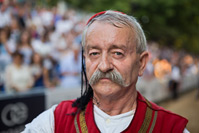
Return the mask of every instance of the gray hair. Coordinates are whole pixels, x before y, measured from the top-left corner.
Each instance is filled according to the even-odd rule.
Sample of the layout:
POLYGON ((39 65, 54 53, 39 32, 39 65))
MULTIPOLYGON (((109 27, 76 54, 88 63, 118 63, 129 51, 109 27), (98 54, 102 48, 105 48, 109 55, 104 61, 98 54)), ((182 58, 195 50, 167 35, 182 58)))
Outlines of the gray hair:
POLYGON ((126 84, 125 81, 122 76, 118 71, 114 69, 113 71, 105 72, 107 73, 101 72, 98 68, 93 74, 90 79, 89 82, 90 85, 94 85, 95 84, 102 78, 107 78, 116 83, 124 87, 127 87, 131 84, 126 84))
POLYGON ((116 27, 122 27, 119 25, 122 25, 130 27, 135 34, 135 40, 134 40, 136 44, 136 51, 137 53, 141 53, 147 50, 147 46, 146 39, 144 32, 141 27, 139 23, 137 21, 133 16, 126 15, 116 11, 109 10, 102 14, 97 16, 90 20, 86 26, 83 32, 82 39, 82 47, 84 48, 86 41, 86 37, 87 31, 89 27, 94 21, 98 21, 105 22, 109 23, 116 27))

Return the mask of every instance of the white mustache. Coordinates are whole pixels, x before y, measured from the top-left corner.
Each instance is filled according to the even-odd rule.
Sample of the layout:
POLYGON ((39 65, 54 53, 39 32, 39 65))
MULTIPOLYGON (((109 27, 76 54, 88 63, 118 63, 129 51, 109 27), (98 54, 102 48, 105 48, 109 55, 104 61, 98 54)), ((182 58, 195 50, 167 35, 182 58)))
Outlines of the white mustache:
POLYGON ((123 78, 119 72, 115 70, 107 72, 106 73, 102 72, 98 69, 93 73, 93 74, 90 79, 89 82, 90 85, 92 85, 96 84, 99 80, 103 78, 107 78, 114 82, 115 83, 116 83, 124 87, 126 87, 129 85, 125 84, 125 82, 123 78))

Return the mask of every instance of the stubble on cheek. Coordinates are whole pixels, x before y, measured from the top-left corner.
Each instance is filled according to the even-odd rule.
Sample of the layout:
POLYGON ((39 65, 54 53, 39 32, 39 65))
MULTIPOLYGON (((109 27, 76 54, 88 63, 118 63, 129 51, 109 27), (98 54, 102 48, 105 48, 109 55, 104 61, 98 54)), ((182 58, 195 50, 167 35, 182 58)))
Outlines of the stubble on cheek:
POLYGON ((91 63, 86 62, 86 59, 85 61, 86 67, 85 65, 87 79, 89 81, 93 73, 95 72, 92 68, 91 64, 90 66, 91 63), (93 70, 93 72, 91 71, 93 70))

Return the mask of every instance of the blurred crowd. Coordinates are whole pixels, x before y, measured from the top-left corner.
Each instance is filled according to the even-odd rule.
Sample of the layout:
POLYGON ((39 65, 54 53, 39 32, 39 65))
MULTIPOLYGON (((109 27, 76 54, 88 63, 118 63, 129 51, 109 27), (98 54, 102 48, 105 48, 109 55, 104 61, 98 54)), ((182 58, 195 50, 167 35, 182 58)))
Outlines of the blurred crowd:
POLYGON ((42 7, 34 7, 29 3, 18 3, 14 1, 3 1, 0 6, 0 87, 2 92, 17 92, 26 91, 35 88, 53 88, 57 86, 67 88, 76 87, 80 86, 81 60, 81 33, 85 24, 83 16, 78 14, 75 10, 65 10, 64 12, 59 10, 60 7, 46 8, 42 7))
POLYGON ((149 79, 154 76, 155 77, 159 79, 163 79, 168 78, 166 79, 180 80, 181 77, 185 76, 189 76, 198 74, 199 70, 199 60, 198 56, 195 56, 188 53, 183 50, 176 50, 166 46, 162 46, 159 44, 155 42, 148 42, 148 48, 150 56, 148 65, 147 65, 144 77, 147 79, 149 79))
MULTIPOLYGON (((0 88, 1 92, 5 92, 9 93, 26 91, 31 89, 40 88, 53 88, 60 87, 64 88, 79 87, 81 83, 80 79, 81 69, 81 35, 87 19, 85 14, 72 9, 62 10, 60 6, 52 7, 54 8, 36 7, 29 3, 18 3, 14 1, 5 1, 0 4, 0 88)), ((150 60, 144 75, 144 79, 159 78, 157 79, 167 78, 179 81, 183 75, 196 74, 198 73, 199 65, 199 60, 195 57, 183 51, 176 51, 165 47, 161 47, 157 44, 153 42, 149 42, 150 60)))
MULTIPOLYGON (((173 100, 174 98, 175 100, 178 96, 179 89, 180 89, 183 81, 188 78, 191 79, 192 77, 196 77, 198 92, 199 94, 199 60, 198 56, 195 56, 188 53, 183 50, 176 50, 171 48, 167 46, 161 46, 161 45, 154 42, 148 42, 148 48, 150 56, 149 61, 149 62, 146 67, 145 74, 143 75, 143 79, 148 80, 152 80, 150 79, 156 78, 161 81, 168 83, 168 90, 171 92, 173 100)), ((192 87, 196 86, 197 85, 193 85, 192 87)))

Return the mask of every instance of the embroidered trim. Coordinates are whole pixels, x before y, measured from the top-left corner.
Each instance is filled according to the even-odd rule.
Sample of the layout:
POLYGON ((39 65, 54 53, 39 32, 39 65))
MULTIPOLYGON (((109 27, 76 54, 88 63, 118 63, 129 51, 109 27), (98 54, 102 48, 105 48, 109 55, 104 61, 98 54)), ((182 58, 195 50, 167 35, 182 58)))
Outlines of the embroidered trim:
POLYGON ((152 133, 153 130, 157 119, 157 115, 158 113, 159 112, 155 111, 154 117, 151 127, 149 131, 149 133, 152 133))
POLYGON ((151 118, 152 120, 152 116, 153 110, 150 108, 148 108, 152 106, 150 102, 145 98, 146 102, 149 107, 148 106, 145 114, 145 118, 139 131, 139 133, 146 133, 148 128, 150 124, 151 118))
POLYGON ((149 107, 152 107, 151 103, 145 98, 146 102, 149 107))
POLYGON ((139 131, 139 133, 146 133, 150 123, 152 116, 152 112, 153 112, 148 106, 145 114, 145 118, 139 131))
POLYGON ((80 118, 80 125, 82 133, 88 133, 88 131, 85 119, 85 109, 83 112, 82 110, 79 116, 80 118))
POLYGON ((80 133, 79 128, 77 122, 77 114, 76 114, 74 123, 76 131, 76 133, 80 133))

